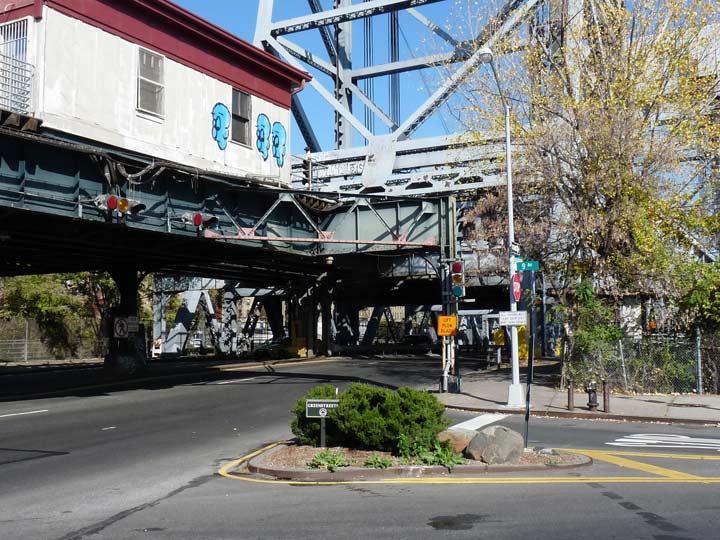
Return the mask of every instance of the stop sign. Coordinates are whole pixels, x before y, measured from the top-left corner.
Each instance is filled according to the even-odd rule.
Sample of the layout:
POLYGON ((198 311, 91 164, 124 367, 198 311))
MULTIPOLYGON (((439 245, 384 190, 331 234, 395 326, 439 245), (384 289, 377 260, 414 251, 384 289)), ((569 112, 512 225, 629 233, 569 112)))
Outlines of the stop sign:
POLYGON ((521 286, 519 273, 516 272, 513 277, 513 281, 512 285, 515 302, 519 302, 521 297, 521 286))

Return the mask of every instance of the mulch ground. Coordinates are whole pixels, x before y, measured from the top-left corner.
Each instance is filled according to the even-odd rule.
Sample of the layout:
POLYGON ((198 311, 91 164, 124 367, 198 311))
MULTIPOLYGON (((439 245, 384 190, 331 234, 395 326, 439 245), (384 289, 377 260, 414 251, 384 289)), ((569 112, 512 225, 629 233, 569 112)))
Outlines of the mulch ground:
MULTIPOLYGON (((317 454, 326 449, 308 446, 291 445, 277 449, 264 455, 262 461, 264 467, 279 469, 310 470, 308 464, 317 454)), ((525 452, 514 465, 523 466, 543 465, 548 466, 569 465, 577 463, 577 454, 525 452)), ((386 452, 358 450, 340 447, 328 448, 334 452, 340 452, 347 460, 351 461, 353 467, 363 467, 366 461, 375 456, 383 457, 392 461, 393 466, 403 465, 398 457, 386 452)), ((468 459, 466 464, 480 464, 480 462, 468 459)))

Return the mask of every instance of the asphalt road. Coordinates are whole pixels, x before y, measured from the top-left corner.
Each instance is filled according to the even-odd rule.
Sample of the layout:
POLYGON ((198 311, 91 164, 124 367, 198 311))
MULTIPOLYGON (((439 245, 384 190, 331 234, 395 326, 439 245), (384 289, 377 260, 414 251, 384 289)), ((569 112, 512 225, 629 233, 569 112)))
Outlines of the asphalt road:
MULTIPOLYGON (((414 384, 435 376, 433 366, 413 361, 377 361, 326 363, 277 368, 277 373, 241 371, 191 375, 163 381, 143 381, 138 389, 99 387, 84 391, 65 390, 57 397, 0 402, 0 538, 16 540, 131 539, 177 539, 181 540, 386 538, 593 539, 703 540, 716 538, 720 519, 720 485, 685 481, 642 483, 621 478, 658 477, 642 470, 599 461, 590 468, 526 475, 507 485, 507 475, 484 477, 484 483, 454 484, 359 484, 320 486, 294 486, 248 482, 216 476, 220 466, 270 442, 289 437, 289 411, 296 399, 316 383, 335 381, 341 387, 354 377, 389 384, 414 384)), ((720 439, 717 429, 613 422, 532 419, 530 441, 540 446, 632 451, 639 448, 608 446, 609 441, 626 440, 653 444, 647 435, 680 435, 711 440, 720 439)), ((720 476, 720 461, 638 457, 639 462, 699 476, 720 476)), ((640 448, 680 456, 700 453, 720 456, 716 450, 640 448)), ((506 417, 500 422, 522 431, 521 417, 506 417)), ((452 412, 456 422, 472 418, 469 414, 452 412)))

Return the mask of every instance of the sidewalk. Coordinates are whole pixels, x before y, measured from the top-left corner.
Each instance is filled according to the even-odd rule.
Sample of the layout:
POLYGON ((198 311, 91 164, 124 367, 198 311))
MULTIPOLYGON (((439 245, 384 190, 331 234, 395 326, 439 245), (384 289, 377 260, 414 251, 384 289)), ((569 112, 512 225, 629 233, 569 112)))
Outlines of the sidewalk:
MULTIPOLYGON (((537 371, 531 390, 531 412, 533 416, 577 417, 598 418, 633 421, 652 421, 673 423, 712 424, 720 425, 720 395, 672 395, 650 394, 629 395, 611 392, 609 412, 603 411, 602 386, 598 388, 598 410, 592 413, 587 406, 588 396, 586 392, 574 392, 574 410, 568 410, 568 390, 558 390, 554 377, 538 375, 537 371)), ((463 373, 462 393, 436 393, 438 399, 448 407, 480 412, 524 413, 524 406, 519 409, 511 409, 506 406, 511 375, 509 367, 505 369, 463 373)), ((525 391, 526 370, 521 368, 521 382, 525 391)), ((436 392, 438 388, 428 388, 436 392)))

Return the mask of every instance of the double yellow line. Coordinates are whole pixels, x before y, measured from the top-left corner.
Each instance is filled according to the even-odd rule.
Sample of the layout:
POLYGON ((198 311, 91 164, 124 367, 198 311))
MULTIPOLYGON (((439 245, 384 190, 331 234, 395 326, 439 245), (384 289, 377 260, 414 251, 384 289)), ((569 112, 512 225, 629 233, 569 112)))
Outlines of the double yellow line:
POLYGON ((627 457, 720 461, 720 456, 690 454, 648 453, 621 451, 608 451, 577 449, 562 449, 562 450, 586 455, 594 460, 605 462, 625 468, 650 474, 656 476, 598 476, 576 477, 548 477, 544 476, 526 477, 495 477, 491 476, 463 477, 392 478, 375 480, 341 481, 302 481, 263 479, 232 471, 256 456, 283 443, 276 442, 227 464, 218 471, 219 475, 230 479, 256 483, 288 485, 340 485, 361 484, 365 485, 378 484, 430 484, 434 485, 447 484, 570 484, 605 483, 691 483, 714 484, 720 483, 720 477, 704 477, 636 461, 627 457))

